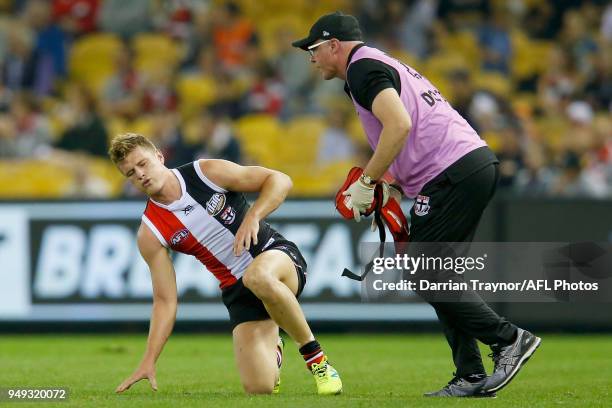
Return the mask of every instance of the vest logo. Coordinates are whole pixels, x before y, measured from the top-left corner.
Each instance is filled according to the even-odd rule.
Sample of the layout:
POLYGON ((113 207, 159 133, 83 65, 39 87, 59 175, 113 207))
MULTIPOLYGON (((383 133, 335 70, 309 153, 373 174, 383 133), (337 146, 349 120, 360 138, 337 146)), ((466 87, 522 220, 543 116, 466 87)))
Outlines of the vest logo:
POLYGON ((262 249, 263 250, 267 249, 269 246, 275 242, 275 239, 274 238, 270 238, 267 242, 262 249))
POLYGON ((232 224, 235 220, 236 216, 236 214, 234 210, 231 206, 228 206, 223 212, 220 217, 224 224, 228 225, 232 224))
POLYGON ((172 246, 177 246, 189 236, 189 232, 187 229, 183 229, 178 231, 173 234, 170 241, 172 246))
POLYGON ((427 215, 430 209, 430 204, 429 206, 430 198, 430 197, 422 195, 417 195, 414 206, 414 211, 416 215, 421 216, 427 215))
POLYGON ((223 209, 225 205, 226 199, 225 195, 220 193, 215 193, 206 203, 206 209, 209 215, 213 216, 213 217, 220 213, 222 209, 223 209))
POLYGON ((185 216, 189 215, 194 209, 195 208, 191 205, 187 205, 183 210, 185 216))

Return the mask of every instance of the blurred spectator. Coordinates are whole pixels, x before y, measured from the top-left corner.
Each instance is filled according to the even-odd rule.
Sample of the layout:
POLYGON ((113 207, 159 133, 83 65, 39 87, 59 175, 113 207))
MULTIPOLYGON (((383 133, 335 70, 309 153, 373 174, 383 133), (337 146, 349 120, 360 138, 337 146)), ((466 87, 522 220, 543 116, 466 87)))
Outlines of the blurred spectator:
POLYGON ((468 122, 471 123, 475 130, 482 135, 489 131, 493 131, 497 130, 501 127, 503 119, 498 99, 492 94, 488 92, 480 91, 474 93, 467 111, 468 122))
POLYGON ((523 153, 521 147, 520 135, 518 129, 512 126, 508 126, 500 131, 501 143, 500 149, 495 153, 500 162, 499 167, 499 187, 502 189, 514 187, 515 180, 519 172, 524 166, 523 153))
POLYGON ((565 14, 563 29, 561 35, 562 43, 572 59, 577 71, 583 76, 588 75, 592 69, 592 61, 591 56, 597 52, 597 44, 585 24, 585 19, 578 11, 572 10, 565 14))
POLYGON ((540 77, 538 81, 537 92, 540 105, 546 113, 551 114, 558 113, 563 110, 563 104, 567 102, 568 98, 576 92, 578 86, 577 77, 572 62, 563 51, 560 47, 553 47, 550 52, 546 71, 540 77))
POLYGON ((368 42, 375 43, 380 36, 383 35, 384 27, 384 9, 381 5, 379 0, 357 0, 353 2, 355 10, 354 11, 364 35, 368 42))
POLYGON ((429 53, 429 39, 431 36, 430 30, 434 22, 437 9, 437 0, 417 0, 410 2, 406 2, 399 0, 391 0, 386 3, 384 23, 387 28, 387 37, 394 39, 397 43, 396 48, 400 48, 407 51, 418 58, 423 58, 429 53))
POLYGON ((322 165, 330 163, 335 161, 348 160, 352 159, 356 154, 356 149, 348 133, 347 128, 349 116, 347 112, 341 109, 330 109, 327 115, 327 127, 323 132, 320 139, 319 149, 317 159, 317 163, 322 165))
POLYGON ((51 12, 51 5, 48 1, 42 0, 29 0, 25 7, 24 14, 25 20, 36 33, 33 53, 34 75, 34 89, 37 94, 42 95, 47 95, 53 90, 56 80, 63 78, 67 73, 67 37, 60 27, 53 23, 51 12))
POLYGON ((179 126, 179 118, 176 112, 158 112, 150 117, 152 124, 151 134, 148 135, 163 154, 164 155, 165 163, 170 168, 179 166, 185 163, 193 160, 193 149, 186 145, 183 139, 183 135, 179 126))
POLYGON ((35 56, 33 53, 33 33, 25 26, 17 22, 12 22, 6 26, 6 51, 1 61, 1 82, 9 91, 14 92, 25 90, 31 90, 34 88, 36 72, 36 65, 35 56))
POLYGON ((214 48, 209 44, 203 44, 196 54, 192 64, 184 69, 184 73, 191 75, 196 75, 204 77, 210 76, 213 77, 220 74, 222 70, 219 66, 216 57, 214 48))
POLYGON ((608 4, 605 9, 602 19, 601 24, 601 32, 604 39, 608 42, 612 42, 612 4, 608 4))
POLYGON ((114 33, 123 38, 128 39, 140 32, 148 31, 152 25, 152 2, 149 0, 105 0, 101 3, 98 21, 100 28, 104 31, 114 33))
MULTIPOLYGON (((154 138, 172 166, 192 160, 197 150, 203 157, 220 157, 240 162, 240 145, 232 135, 231 123, 223 118, 237 119, 246 113, 267 113, 283 121, 303 114, 327 115, 328 126, 322 137, 317 159, 319 163, 358 159, 363 149, 349 138, 341 109, 328 109, 342 91, 343 81, 323 81, 307 62, 309 55, 290 46, 310 21, 302 6, 289 2, 278 8, 275 1, 258 2, 197 0, 15 0, 0 4, 0 110, 0 157, 38 157, 60 162, 92 159, 73 152, 81 150, 104 156, 106 137, 100 114, 110 129, 134 128, 154 138), (89 92, 72 83, 106 77, 109 68, 93 66, 68 73, 67 63, 73 36, 96 31, 96 23, 102 31, 117 34, 126 41, 116 58, 114 75, 99 89, 86 85, 99 97, 100 112, 89 92), (138 61, 137 71, 128 39, 139 33, 175 38, 180 54, 175 62, 173 53, 160 63, 155 52, 152 58, 138 61), (50 124, 70 153, 50 149, 50 124), (259 45, 256 31, 280 26, 274 34, 261 38, 274 43, 259 45), (214 107, 200 117, 202 106, 214 107), (182 64, 179 72, 173 62, 182 64)), ((612 137, 610 115, 612 108, 612 6, 600 0, 553 2, 525 0, 501 1, 479 0, 357 0, 345 4, 359 18, 367 44, 380 43, 390 54, 405 57, 436 83, 458 111, 496 151, 501 160, 502 188, 517 194, 603 197, 612 195, 612 137), (467 29, 478 36, 480 51, 466 37, 452 38, 467 29), (508 79, 495 84, 496 72, 508 79), (548 48, 551 54, 539 60, 548 48)), ((104 196, 107 189, 85 163, 72 169, 76 182, 69 194, 76 196, 104 196)), ((325 2, 312 2, 307 5, 316 11, 325 2)))
POLYGON ((255 78, 250 88, 244 98, 244 113, 264 113, 278 115, 282 109, 285 96, 285 89, 282 83, 277 77, 271 65, 266 60, 261 60, 257 65, 255 72, 255 78))
POLYGON ((169 67, 161 66, 154 70, 151 74, 145 81, 143 88, 143 100, 142 104, 143 112, 148 113, 163 111, 175 111, 178 105, 178 97, 174 87, 173 79, 174 73, 169 67))
POLYGON ((566 116, 569 120, 565 133, 562 140, 563 147, 577 153, 581 156, 595 148, 595 136, 593 130, 592 124, 594 117, 594 113, 591 106, 587 103, 583 101, 573 101, 566 107, 566 116))
POLYGON ((199 144, 195 146, 196 151, 194 159, 207 158, 228 160, 237 163, 241 163, 242 161, 240 145, 233 132, 232 128, 221 115, 215 114, 215 112, 206 110, 202 113, 198 119, 197 132, 195 138, 199 144))
POLYGON ((96 103, 94 98, 90 91, 82 85, 73 85, 68 88, 66 95, 67 104, 64 108, 64 120, 67 124, 67 128, 60 138, 56 145, 57 148, 67 151, 95 156, 106 157, 107 153, 107 141, 108 137, 106 129, 96 109, 96 103))
POLYGON ((465 118, 474 129, 478 130, 478 126, 474 121, 469 110, 476 92, 468 70, 462 69, 458 69, 452 71, 449 75, 450 92, 449 97, 452 102, 453 107, 461 116, 465 118))
POLYGON ((291 46, 291 42, 297 37, 293 30, 287 27, 280 27, 276 33, 276 51, 272 63, 280 80, 281 80, 284 86, 286 94, 286 101, 283 107, 282 115, 283 119, 287 119, 298 113, 306 112, 309 103, 311 67, 305 61, 306 57, 305 53, 291 46))
POLYGON ((9 111, 12 96, 12 92, 6 87, 2 81, 0 81, 0 113, 4 113, 9 111))
MULTIPOLYGON (((100 5, 100 0, 53 0, 53 18, 62 28, 66 32, 76 36, 86 34, 96 30, 98 9, 100 5)), ((125 3, 133 1, 131 0, 125 3)))
POLYGON ((26 158, 40 156, 45 156, 50 150, 51 133, 49 123, 45 116, 41 114, 39 108, 36 98, 32 95, 28 93, 18 93, 13 98, 9 115, 3 115, 0 128, 0 155, 5 157, 18 158, 26 158))
POLYGON ((134 67, 134 56, 132 51, 126 43, 117 54, 115 62, 115 74, 107 81, 102 94, 102 110, 105 115, 116 115, 128 119, 133 119, 141 112, 142 94, 142 79, 134 67))
POLYGON ((242 15, 241 9, 237 3, 230 1, 214 10, 213 27, 213 41, 217 54, 217 58, 224 68, 232 72, 238 70, 242 69, 249 60, 251 49, 257 42, 256 34, 252 23, 242 15))
POLYGON ((604 198, 610 196, 610 188, 603 175, 592 172, 585 172, 581 158, 577 153, 568 150, 563 157, 561 168, 561 173, 552 191, 554 194, 569 197, 594 198, 604 198))
POLYGON ((534 143, 530 143, 525 155, 525 167, 517 171, 515 183, 515 192, 521 195, 532 196, 544 196, 549 194, 555 180, 555 173, 551 168, 547 167, 547 161, 545 155, 540 146, 534 143))
MULTIPOLYGON (((212 49, 213 43, 211 29, 211 14, 208 7, 201 7, 194 10, 193 23, 190 35, 185 39, 186 49, 184 58, 182 62, 182 67, 189 69, 198 64, 197 60, 198 60, 203 49, 212 49)), ((212 56, 216 58, 214 51, 212 56)))
POLYGON ((479 28, 478 37, 482 55, 482 69, 486 71, 497 71, 503 74, 509 74, 510 64, 512 56, 512 45, 509 30, 509 17, 506 10, 499 9, 494 9, 491 19, 479 28))
POLYGON ((216 81, 215 94, 217 98, 214 105, 217 111, 222 113, 225 116, 236 119, 244 114, 244 92, 245 94, 244 84, 241 80, 236 78, 228 72, 220 69, 215 78, 216 81))
POLYGON ((0 113, 0 159, 8 159, 16 157, 16 132, 15 125, 14 121, 10 115, 6 113, 0 113))
POLYGON ((7 36, 10 29, 11 22, 8 16, 0 12, 0 61, 4 60, 5 55, 7 50, 7 36))
POLYGON ((194 19, 197 14, 208 10, 210 1, 206 0, 166 0, 160 1, 156 1, 155 25, 157 29, 166 33, 173 38, 184 40, 190 37, 192 34, 194 19))
MULTIPOLYGON (((585 80, 584 91, 585 97, 589 104, 597 110, 601 110, 608 111, 612 110, 612 52, 599 52, 593 56, 593 68, 585 80)), ((612 41, 610 45, 612 46, 612 41)))
POLYGON ((489 15, 491 5, 489 0, 439 0, 438 15, 448 26, 451 31, 466 29, 470 29, 479 23, 485 20, 485 16, 489 15))

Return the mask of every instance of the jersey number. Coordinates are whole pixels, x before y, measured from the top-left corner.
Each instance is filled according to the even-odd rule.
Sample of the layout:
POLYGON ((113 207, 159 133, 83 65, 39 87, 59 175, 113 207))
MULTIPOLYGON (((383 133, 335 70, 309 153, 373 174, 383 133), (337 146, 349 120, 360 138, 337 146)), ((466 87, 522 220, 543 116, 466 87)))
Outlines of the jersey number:
MULTIPOLYGON (((434 106, 435 102, 447 102, 442 96, 440 92, 434 88, 420 94, 421 98, 430 106, 434 106)), ((397 60, 398 59, 392 58, 394 59, 403 66, 404 66, 407 72, 416 79, 423 80, 423 76, 417 72, 413 70, 408 66, 401 61, 397 60)))

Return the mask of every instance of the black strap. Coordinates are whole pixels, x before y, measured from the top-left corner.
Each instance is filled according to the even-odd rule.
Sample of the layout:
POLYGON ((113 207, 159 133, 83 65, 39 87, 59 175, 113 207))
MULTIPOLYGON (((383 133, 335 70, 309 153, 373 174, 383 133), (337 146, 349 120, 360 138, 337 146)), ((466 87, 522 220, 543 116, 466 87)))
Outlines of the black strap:
MULTIPOLYGON (((386 235, 385 226, 382 217, 383 197, 383 189, 381 185, 377 185, 374 192, 376 205, 373 213, 374 219, 378 228, 379 240, 378 257, 382 258, 384 254, 384 246, 386 239, 386 235)), ((363 275, 358 275, 354 273, 347 268, 343 270, 342 276, 346 276, 354 280, 362 281, 368 274, 372 270, 375 258, 374 257, 365 265, 365 271, 363 275)))

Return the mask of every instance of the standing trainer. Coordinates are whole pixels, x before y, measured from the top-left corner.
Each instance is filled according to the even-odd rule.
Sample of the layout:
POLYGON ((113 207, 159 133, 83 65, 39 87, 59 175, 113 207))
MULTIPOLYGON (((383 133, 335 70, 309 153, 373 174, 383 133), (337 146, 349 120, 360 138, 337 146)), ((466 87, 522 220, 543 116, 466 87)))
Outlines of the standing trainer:
MULTIPOLYGON (((352 16, 337 12, 320 17, 313 25, 307 38, 293 42, 293 46, 310 52, 310 60, 326 80, 337 78, 345 80, 345 91, 352 100, 373 151, 362 176, 347 189, 357 222, 373 202, 376 183, 388 170, 407 197, 416 198, 411 213, 411 242, 471 242, 483 212, 495 190, 499 175, 497 158, 475 131, 451 106, 428 80, 413 69, 379 50, 364 45, 358 21, 352 16)), ((518 328, 497 314, 473 291, 462 294, 469 301, 455 302, 437 302, 420 293, 435 309, 451 348, 456 371, 450 382, 440 390, 424 395, 444 397, 494 397, 496 392, 508 384, 540 344, 541 339, 526 330, 518 328), (491 346, 494 365, 493 373, 487 378, 476 339, 491 346)))

